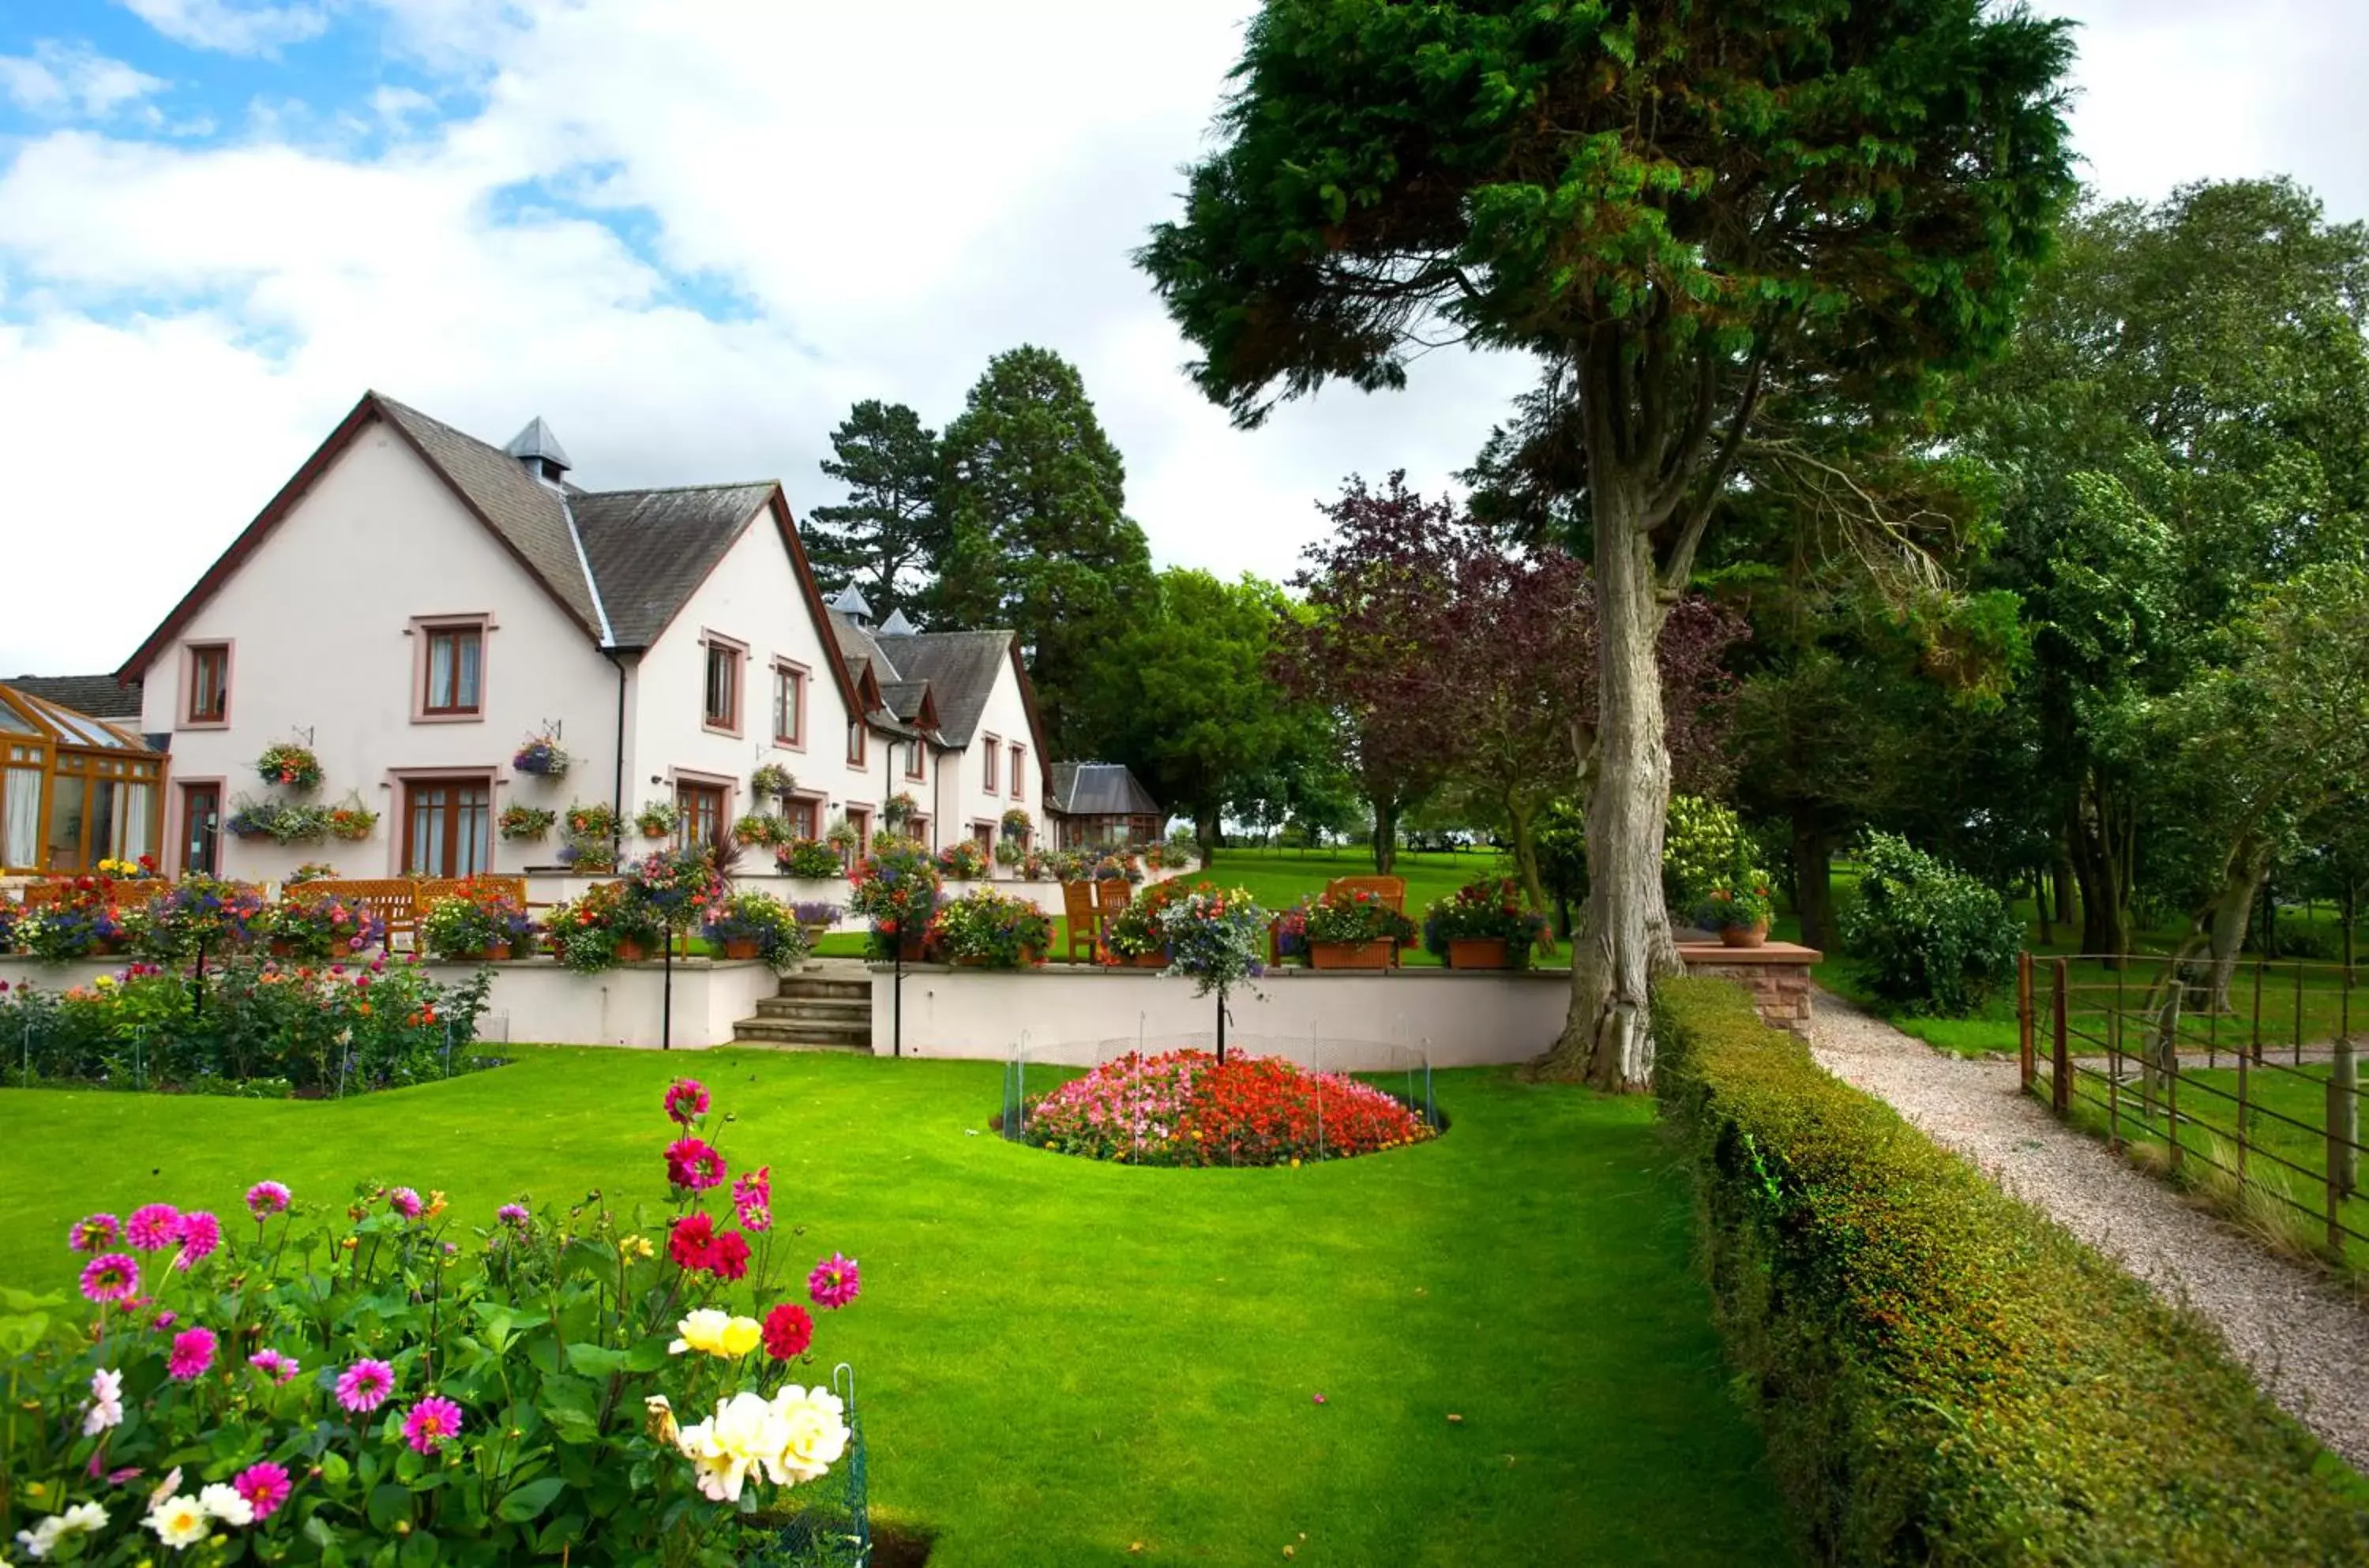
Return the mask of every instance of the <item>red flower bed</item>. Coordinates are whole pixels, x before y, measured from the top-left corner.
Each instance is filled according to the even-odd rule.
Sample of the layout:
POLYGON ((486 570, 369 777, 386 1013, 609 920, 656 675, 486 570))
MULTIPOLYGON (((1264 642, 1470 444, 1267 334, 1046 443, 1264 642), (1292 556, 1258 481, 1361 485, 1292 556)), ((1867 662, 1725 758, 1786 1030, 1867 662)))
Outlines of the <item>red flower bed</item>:
POLYGON ((1382 1091, 1351 1078, 1305 1070, 1281 1058, 1232 1055, 1221 1067, 1208 1052, 1184 1050, 1146 1057, 1129 1053, 1049 1093, 1030 1111, 1025 1141, 1058 1151, 1134 1163, 1178 1166, 1276 1164, 1371 1153, 1428 1140, 1437 1134, 1421 1116, 1382 1091))

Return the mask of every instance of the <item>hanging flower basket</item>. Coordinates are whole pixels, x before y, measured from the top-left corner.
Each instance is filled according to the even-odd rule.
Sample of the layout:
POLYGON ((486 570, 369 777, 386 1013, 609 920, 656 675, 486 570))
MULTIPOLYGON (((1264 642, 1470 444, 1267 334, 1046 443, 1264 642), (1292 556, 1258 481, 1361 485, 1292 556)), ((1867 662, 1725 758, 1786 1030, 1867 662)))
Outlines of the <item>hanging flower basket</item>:
POLYGON ((323 781, 323 769, 315 753, 307 748, 289 743, 281 743, 268 747, 255 763, 258 776, 266 785, 279 785, 302 794, 317 789, 323 781))
POLYGON ((786 798, 796 790, 796 780, 788 769, 779 764, 768 763, 756 768, 751 773, 750 782, 751 794, 759 797, 786 798))
POLYGON ((670 801, 657 801, 645 806, 635 816, 635 824, 644 837, 652 840, 663 839, 675 832, 680 824, 681 815, 678 807, 670 801))
POLYGON ((517 804, 505 808, 498 819, 498 831, 505 841, 539 841, 550 831, 556 819, 555 812, 517 804))
POLYGON ((361 841, 371 838, 379 821, 379 814, 365 807, 357 797, 349 797, 349 802, 328 810, 326 828, 331 837, 346 841, 361 841))
POLYGON ((554 738, 544 736, 528 739, 515 753, 512 760, 513 769, 520 773, 552 778, 565 777, 573 761, 554 738))

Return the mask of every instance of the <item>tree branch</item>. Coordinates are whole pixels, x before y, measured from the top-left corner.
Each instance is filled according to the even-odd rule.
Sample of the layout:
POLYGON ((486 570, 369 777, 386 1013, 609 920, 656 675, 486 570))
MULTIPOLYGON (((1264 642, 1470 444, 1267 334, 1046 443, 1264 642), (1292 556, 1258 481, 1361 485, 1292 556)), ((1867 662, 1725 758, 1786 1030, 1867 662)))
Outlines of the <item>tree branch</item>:
POLYGON ((1661 597, 1672 600, 1683 594, 1691 573, 1691 564, 1717 499, 1733 470, 1756 409, 1764 382, 1768 340, 1765 336, 1755 349, 1748 363, 1743 393, 1715 457, 1703 473, 1704 487, 1683 523, 1657 587, 1661 597))

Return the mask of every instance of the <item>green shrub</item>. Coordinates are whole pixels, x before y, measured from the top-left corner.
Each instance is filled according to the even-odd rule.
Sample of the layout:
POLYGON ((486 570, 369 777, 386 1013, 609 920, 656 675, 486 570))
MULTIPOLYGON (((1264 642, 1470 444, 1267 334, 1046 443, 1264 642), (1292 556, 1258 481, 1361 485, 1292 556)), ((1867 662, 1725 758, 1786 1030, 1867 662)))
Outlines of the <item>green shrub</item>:
POLYGON ((1977 879, 1889 834, 1869 834, 1857 896, 1841 911, 1840 926, 1846 950, 1855 958, 1861 979, 1876 996, 1906 1011, 1956 1017, 1969 1014, 2013 974, 2023 931, 2001 897, 1977 879))
POLYGON ((1755 861, 1754 849, 1735 811, 1716 801, 1685 795, 1671 795, 1665 815, 1663 873, 1665 901, 1670 910, 1690 911, 1702 902, 1712 887, 1755 861))
POLYGON ((1810 1562, 1851 1564, 2226 1565, 2369 1562, 2369 1509, 2343 1489, 2349 1476, 2260 1393, 2206 1324, 2161 1304, 2138 1283, 1869 1097, 1821 1071, 1797 1039, 1759 1024, 1742 990, 1723 981, 1677 979, 1657 991, 1658 1097, 1694 1176, 1720 1329, 1768 1436, 1770 1462, 1810 1562))

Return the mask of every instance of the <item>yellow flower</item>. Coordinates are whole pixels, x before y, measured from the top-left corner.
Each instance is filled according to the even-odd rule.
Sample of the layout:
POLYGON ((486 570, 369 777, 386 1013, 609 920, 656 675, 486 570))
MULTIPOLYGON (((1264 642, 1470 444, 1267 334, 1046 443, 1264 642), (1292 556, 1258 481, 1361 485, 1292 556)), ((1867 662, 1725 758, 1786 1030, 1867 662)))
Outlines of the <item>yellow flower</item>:
POLYGON ((775 1396, 772 1406, 785 1429, 779 1463, 794 1483, 818 1480, 844 1452, 850 1436, 841 1400, 819 1385, 810 1390, 786 1384, 775 1396))
POLYGON ((718 1309, 698 1309, 687 1314, 678 1324, 679 1338, 670 1345, 670 1353, 678 1355, 692 1350, 735 1359, 750 1353, 761 1341, 761 1325, 752 1318, 729 1315, 718 1309))
POLYGON ((781 1459, 788 1437, 788 1426, 774 1406, 755 1393, 744 1392, 718 1402, 715 1416, 680 1430, 676 1446, 694 1464, 699 1491, 712 1501, 737 1503, 748 1477, 762 1469, 776 1484, 788 1483, 781 1459))

